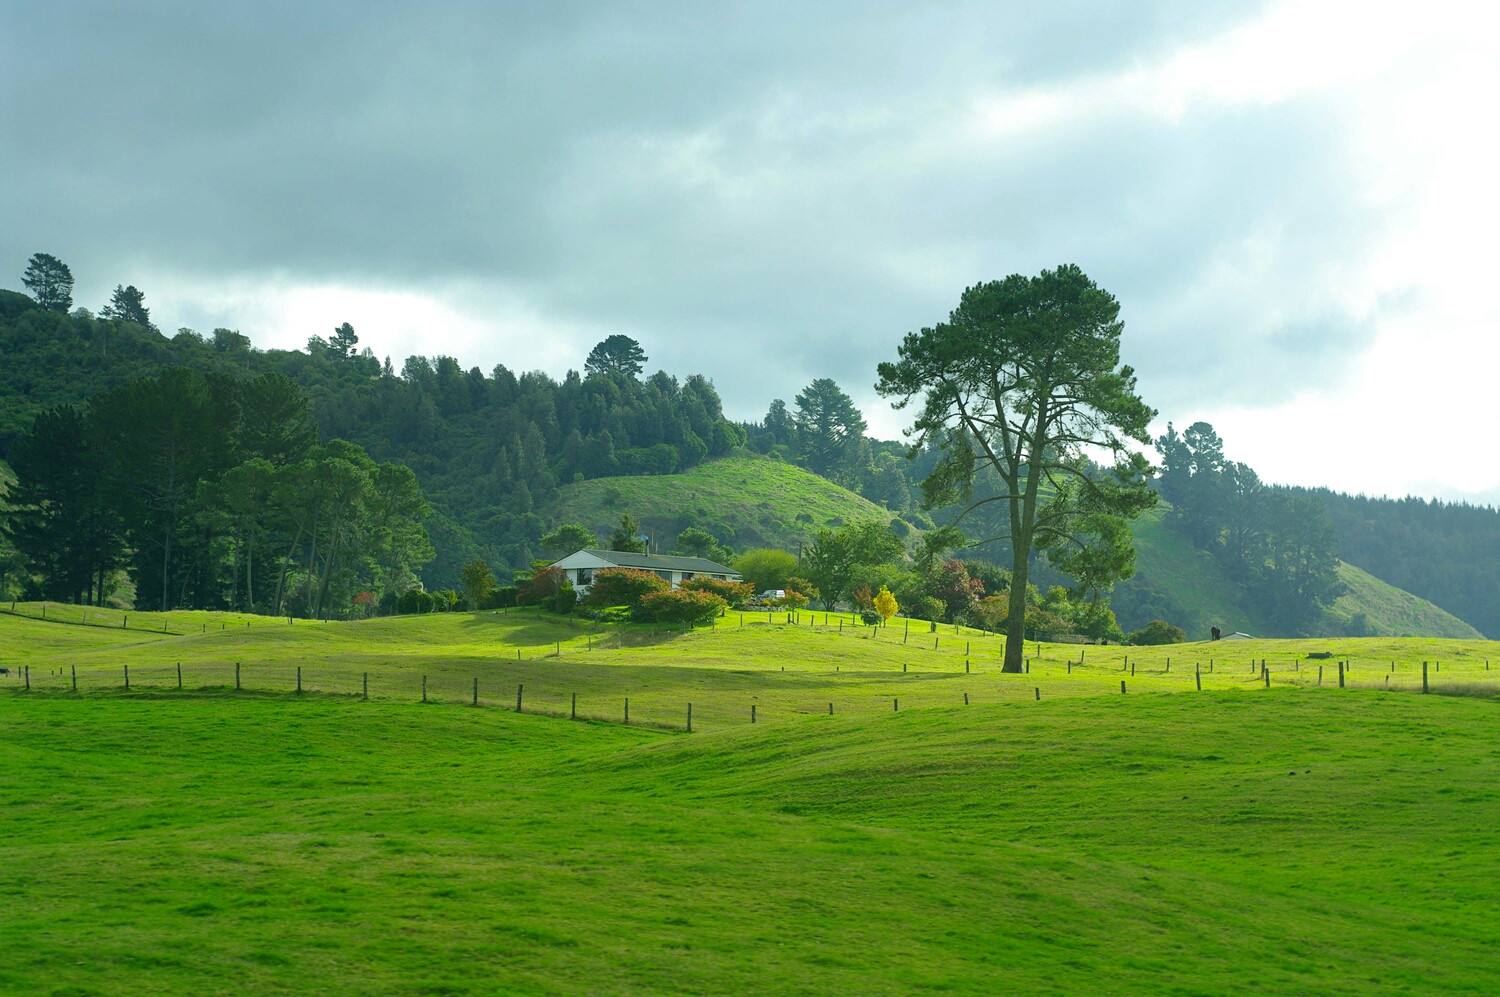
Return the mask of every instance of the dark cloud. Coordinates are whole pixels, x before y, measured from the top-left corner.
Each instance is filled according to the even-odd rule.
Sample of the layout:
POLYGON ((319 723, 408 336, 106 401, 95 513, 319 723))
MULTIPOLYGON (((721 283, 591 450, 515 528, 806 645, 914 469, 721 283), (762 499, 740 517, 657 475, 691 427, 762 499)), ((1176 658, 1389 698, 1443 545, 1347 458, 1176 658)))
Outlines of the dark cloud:
MULTIPOLYGON (((1125 302, 1128 352, 1153 402, 1165 410, 1248 393, 1245 366, 1285 371, 1284 388, 1315 381, 1368 338, 1368 326, 1319 293, 1368 244, 1372 223, 1341 183, 1346 170, 1326 109, 1313 104, 1191 108, 1176 118, 1084 104, 1043 127, 986 135, 974 110, 989 97, 1056 91, 1140 68, 1255 15, 1253 7, 1208 4, 678 5, 159 4, 139 6, 10 3, 0 13, 0 272, 18 274, 29 251, 44 248, 73 262, 85 304, 137 271, 189 280, 353 285, 451 295, 454 309, 484 314, 487 288, 524 303, 567 338, 618 327, 644 339, 656 364, 711 374, 735 414, 752 417, 814 376, 833 375, 867 401, 874 368, 906 331, 942 318, 966 283, 1075 260, 1125 302)), ((369 326, 360 331, 380 352, 451 350, 468 363, 529 365, 504 334, 461 342, 435 335, 396 343, 369 326)), ((189 303, 162 323, 228 321, 209 305, 189 303)))

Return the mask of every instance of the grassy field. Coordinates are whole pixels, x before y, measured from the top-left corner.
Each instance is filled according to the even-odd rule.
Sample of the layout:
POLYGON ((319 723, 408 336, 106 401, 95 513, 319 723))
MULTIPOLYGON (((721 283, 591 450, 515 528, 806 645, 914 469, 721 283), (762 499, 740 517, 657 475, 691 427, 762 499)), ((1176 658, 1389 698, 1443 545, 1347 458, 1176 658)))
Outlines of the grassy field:
POLYGON ((1500 819, 1500 701, 1500 643, 1442 640, 1256 641, 1142 649, 1031 645, 1029 674, 1001 676, 998 638, 948 627, 872 630, 821 615, 725 617, 716 628, 675 635, 515 611, 321 624, 196 612, 140 620, 156 629, 84 624, 78 608, 21 604, 0 623, 0 802, 0 904, 8 958, 0 961, 0 992, 361 992, 736 991, 1476 992, 1500 988, 1500 855, 1489 840, 1500 819), (526 685, 526 714, 513 712, 516 683, 526 685), (1339 660, 1351 661, 1348 686, 1336 687, 1339 660), (466 708, 477 676, 485 709, 466 708), (694 703, 694 734, 683 734, 686 702, 694 703), (1422 660, 1436 692, 1420 695, 1422 660))
POLYGON ((79 690, 121 690, 128 667, 132 690, 177 688, 179 664, 184 689, 234 686, 237 663, 242 690, 290 692, 304 690, 406 702, 428 701, 471 703, 477 679, 480 704, 513 708, 518 685, 527 711, 622 721, 628 697, 631 722, 684 728, 689 703, 699 730, 744 724, 780 722, 815 714, 872 716, 907 708, 1004 703, 1077 696, 1126 694, 1264 689, 1266 685, 1318 686, 1338 686, 1338 662, 1346 662, 1345 687, 1420 691, 1423 661, 1429 661, 1429 687, 1439 691, 1500 695, 1500 644, 1479 640, 1369 638, 1239 641, 1140 648, 1028 643, 1028 673, 1001 674, 1002 639, 976 630, 898 621, 881 630, 860 626, 848 614, 731 613, 712 627, 684 633, 638 626, 602 627, 583 620, 527 610, 385 618, 343 624, 207 613, 142 614, 143 630, 95 626, 62 625, 51 620, 81 617, 82 609, 48 604, 44 623, 41 604, 17 604, 17 615, 0 612, 0 666, 13 668, 0 689, 24 684, 20 667, 30 666, 33 690, 79 690))
POLYGON ((1469 699, 1281 689, 1262 694, 1077 698, 750 727, 692 736, 478 710, 305 697, 0 695, 0 896, 6 897, 0 988, 10 992, 325 992, 438 993, 559 991, 997 992, 1492 991, 1500 984, 1500 861, 1490 839, 1500 815, 1500 755, 1493 703, 1469 699))

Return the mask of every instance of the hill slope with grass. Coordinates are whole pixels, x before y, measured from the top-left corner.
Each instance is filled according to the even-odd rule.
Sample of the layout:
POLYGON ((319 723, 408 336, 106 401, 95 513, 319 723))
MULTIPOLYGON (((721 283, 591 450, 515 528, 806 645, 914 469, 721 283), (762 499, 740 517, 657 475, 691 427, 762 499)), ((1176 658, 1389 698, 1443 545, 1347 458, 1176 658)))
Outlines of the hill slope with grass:
POLYGON ((794 551, 820 528, 877 518, 890 520, 895 514, 823 477, 793 465, 769 458, 745 456, 714 460, 682 473, 652 476, 616 476, 589 480, 564 486, 545 514, 551 525, 574 521, 606 537, 625 513, 632 514, 662 550, 670 550, 670 544, 683 529, 694 526, 708 530, 737 551, 768 545, 794 551))
MULTIPOLYGON (((1138 562, 1136 576, 1120 587, 1116 600, 1124 626, 1140 626, 1150 615, 1160 615, 1185 628, 1191 638, 1207 637, 1210 627, 1218 625, 1226 632, 1242 631, 1264 637, 1276 634, 1241 588, 1210 553, 1198 549, 1165 522, 1167 507, 1161 504, 1134 523, 1138 562), (1140 596, 1149 591, 1165 597, 1165 604, 1149 604, 1140 596)), ((1437 605, 1387 583, 1353 565, 1341 562, 1337 573, 1346 590, 1310 629, 1317 635, 1421 636, 1472 639, 1482 636, 1477 629, 1437 605)))
MULTIPOLYGON (((820 528, 872 518, 892 518, 894 514, 827 479, 790 464, 762 457, 736 457, 712 461, 680 474, 601 478, 565 486, 545 514, 550 524, 575 521, 606 537, 623 513, 631 513, 662 550, 669 550, 677 534, 691 525, 707 529, 738 551, 757 546, 775 546, 794 551, 820 528)), ((1242 589, 1210 554, 1196 549, 1165 522, 1166 506, 1159 506, 1134 523, 1138 555, 1137 577, 1121 587, 1118 603, 1122 623, 1132 630, 1158 614, 1184 627, 1192 638, 1206 637, 1211 626, 1265 636, 1276 635, 1242 589), (1140 595, 1149 590, 1166 598, 1150 603, 1140 595)), ((1478 638, 1477 629, 1432 603, 1390 585, 1352 565, 1342 564, 1338 570, 1347 590, 1311 629, 1317 634, 1478 638)))

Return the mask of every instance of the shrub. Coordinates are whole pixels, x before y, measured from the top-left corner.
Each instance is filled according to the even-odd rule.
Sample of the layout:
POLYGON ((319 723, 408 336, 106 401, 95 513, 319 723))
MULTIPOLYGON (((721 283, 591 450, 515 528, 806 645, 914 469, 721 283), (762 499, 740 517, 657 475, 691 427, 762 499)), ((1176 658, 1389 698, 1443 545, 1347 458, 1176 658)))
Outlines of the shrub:
POLYGON ((1008 621, 1009 599, 1008 592, 986 597, 980 600, 971 613, 971 619, 978 626, 990 632, 1003 632, 1008 621))
POLYGON ((578 601, 578 594, 570 582, 564 581, 558 592, 550 601, 550 607, 553 611, 564 614, 572 612, 578 601))
POLYGON ((873 596, 869 585, 861 585, 852 592, 852 598, 854 603, 857 608, 863 611, 869 611, 873 610, 873 596))
POLYGON ((1186 632, 1181 628, 1162 620, 1152 620, 1143 627, 1129 634, 1130 643, 1138 645, 1155 645, 1179 643, 1186 641, 1186 632))
POLYGON ((673 590, 650 592, 643 596, 639 603, 640 615, 646 619, 658 622, 696 625, 710 622, 724 610, 727 604, 722 598, 709 592, 681 589, 673 590))
POLYGON ((750 583, 699 576, 688 580, 682 583, 681 588, 686 590, 707 592, 719 596, 732 608, 741 608, 755 593, 755 589, 750 583))
POLYGON ((760 548, 747 551, 737 558, 733 565, 753 588, 754 592, 759 592, 789 587, 788 579, 797 566, 797 558, 786 551, 769 548, 760 548))
POLYGON ((798 576, 791 576, 786 579, 784 587, 787 591, 794 592, 801 596, 806 600, 817 599, 821 597, 821 590, 809 580, 798 576))
POLYGON ((554 567, 546 567, 534 573, 531 578, 520 586, 517 597, 518 605, 549 605, 552 599, 558 594, 566 580, 562 570, 554 567))
POLYGON ((794 609, 801 609, 806 607, 810 600, 809 596, 793 588, 783 589, 784 595, 773 600, 774 605, 794 609))
POLYGON ((943 602, 933 596, 927 595, 918 598, 913 605, 913 612, 917 617, 934 622, 941 620, 946 608, 943 602))
POLYGON ((860 614, 861 621, 866 625, 878 625, 881 621, 881 617, 875 610, 863 610, 860 614))
POLYGON ((491 591, 480 608, 485 609, 493 609, 513 607, 517 605, 518 588, 514 586, 501 586, 491 591))
POLYGON ((593 606, 638 605, 643 597, 649 594, 670 590, 670 583, 652 572, 628 568, 608 568, 595 571, 587 598, 587 603, 593 606))
POLYGON ((414 588, 407 591, 400 596, 397 603, 398 612, 404 614, 430 613, 434 607, 434 601, 432 595, 421 589, 414 588))

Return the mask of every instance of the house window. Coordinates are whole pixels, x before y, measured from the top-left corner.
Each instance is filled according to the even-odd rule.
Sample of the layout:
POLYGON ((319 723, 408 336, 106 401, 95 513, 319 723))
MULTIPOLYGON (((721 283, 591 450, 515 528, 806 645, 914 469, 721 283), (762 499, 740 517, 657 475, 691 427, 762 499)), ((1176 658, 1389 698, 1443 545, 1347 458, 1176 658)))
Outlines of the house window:
POLYGON ((670 571, 662 570, 658 570, 654 573, 661 578, 668 581, 672 581, 672 574, 670 571))
POLYGON ((592 578, 592 569, 586 568, 581 568, 577 570, 577 577, 576 584, 581 585, 587 585, 591 584, 592 578))
POLYGON ((692 572, 684 572, 681 579, 685 581, 691 579, 696 575, 692 572))

